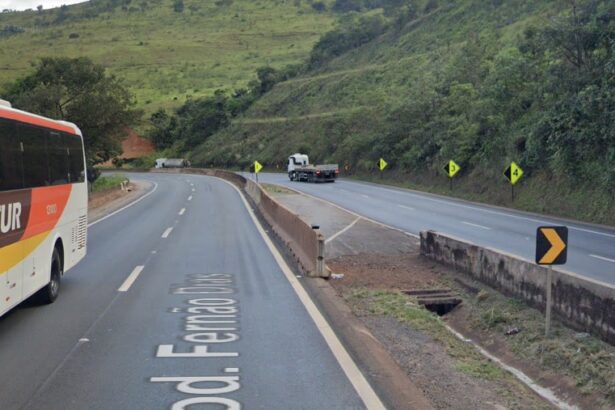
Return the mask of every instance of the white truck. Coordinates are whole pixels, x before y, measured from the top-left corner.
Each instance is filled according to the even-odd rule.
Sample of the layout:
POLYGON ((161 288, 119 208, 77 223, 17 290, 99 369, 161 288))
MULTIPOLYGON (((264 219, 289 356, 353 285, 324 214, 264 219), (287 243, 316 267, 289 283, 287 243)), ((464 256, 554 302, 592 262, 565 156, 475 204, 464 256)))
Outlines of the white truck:
POLYGON ((308 155, 297 153, 289 156, 288 167, 288 176, 291 181, 318 182, 334 182, 339 174, 339 167, 337 164, 313 165, 310 164, 308 155))

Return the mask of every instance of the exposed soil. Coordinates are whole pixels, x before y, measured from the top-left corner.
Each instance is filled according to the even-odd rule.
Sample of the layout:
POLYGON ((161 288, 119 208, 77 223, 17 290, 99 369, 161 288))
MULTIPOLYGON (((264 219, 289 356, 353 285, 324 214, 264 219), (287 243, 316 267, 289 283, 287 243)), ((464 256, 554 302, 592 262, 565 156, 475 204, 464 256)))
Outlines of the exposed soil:
MULTIPOLYGON (((353 298, 351 304, 354 311, 388 350, 393 357, 437 409, 522 409, 549 408, 537 396, 511 377, 506 377, 501 380, 485 380, 460 371, 458 361, 449 354, 445 345, 429 336, 426 332, 418 331, 392 317, 370 314, 370 307, 359 299, 353 298)), ((400 254, 396 256, 377 254, 363 254, 339 257, 327 263, 333 272, 345 274, 343 279, 331 281, 333 285, 346 299, 353 289, 404 290, 448 287, 449 283, 437 273, 437 266, 418 255, 418 249, 411 253, 400 254)))

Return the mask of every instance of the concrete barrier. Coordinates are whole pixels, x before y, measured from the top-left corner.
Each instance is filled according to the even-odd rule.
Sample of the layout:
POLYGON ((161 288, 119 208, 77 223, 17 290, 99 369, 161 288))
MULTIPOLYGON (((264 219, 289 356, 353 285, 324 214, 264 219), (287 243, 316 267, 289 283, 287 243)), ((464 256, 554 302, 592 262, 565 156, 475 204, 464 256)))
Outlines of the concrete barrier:
POLYGON ((324 237, 294 213, 275 200, 255 182, 235 173, 222 170, 189 168, 182 171, 186 173, 200 174, 218 177, 230 181, 244 191, 251 199, 274 232, 288 248, 302 270, 306 275, 314 277, 328 277, 329 273, 324 264, 324 237))
MULTIPOLYGON (((546 292, 547 268, 515 256, 493 249, 481 247, 466 241, 431 231, 421 232, 421 254, 461 271, 486 284, 508 295, 522 299, 532 306, 544 311, 546 304, 546 292)), ((552 310, 554 315, 573 328, 593 334, 611 344, 615 344, 615 286, 596 281, 554 268, 552 288, 553 301, 552 310)))

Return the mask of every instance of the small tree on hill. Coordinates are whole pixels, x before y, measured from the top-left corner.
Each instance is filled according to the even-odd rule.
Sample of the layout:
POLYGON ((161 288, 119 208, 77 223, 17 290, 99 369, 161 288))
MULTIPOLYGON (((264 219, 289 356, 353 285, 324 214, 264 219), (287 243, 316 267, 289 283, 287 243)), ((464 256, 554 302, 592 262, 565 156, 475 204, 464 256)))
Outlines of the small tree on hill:
POLYGON ((183 0, 175 0, 173 5, 173 9, 175 12, 182 13, 184 10, 184 4, 183 0))

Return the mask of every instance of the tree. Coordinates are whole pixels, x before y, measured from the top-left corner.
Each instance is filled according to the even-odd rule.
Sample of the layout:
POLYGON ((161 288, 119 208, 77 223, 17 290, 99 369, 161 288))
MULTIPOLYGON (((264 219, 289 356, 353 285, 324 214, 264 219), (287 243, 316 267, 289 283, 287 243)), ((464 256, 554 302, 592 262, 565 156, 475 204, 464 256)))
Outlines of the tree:
POLYGON ((175 0, 173 5, 173 9, 175 12, 182 13, 184 10, 184 4, 183 0, 175 0))
POLYGON ((36 63, 34 72, 9 85, 4 95, 18 108, 52 118, 69 121, 78 125, 83 132, 88 166, 104 162, 121 154, 121 140, 125 133, 125 129, 140 117, 140 113, 132 108, 134 104, 132 95, 117 78, 106 74, 103 66, 95 64, 88 58, 52 58, 46 57, 36 63))
POLYGON ((43 8, 43 5, 39 5, 38 4, 37 9, 39 13, 42 12, 43 8))

